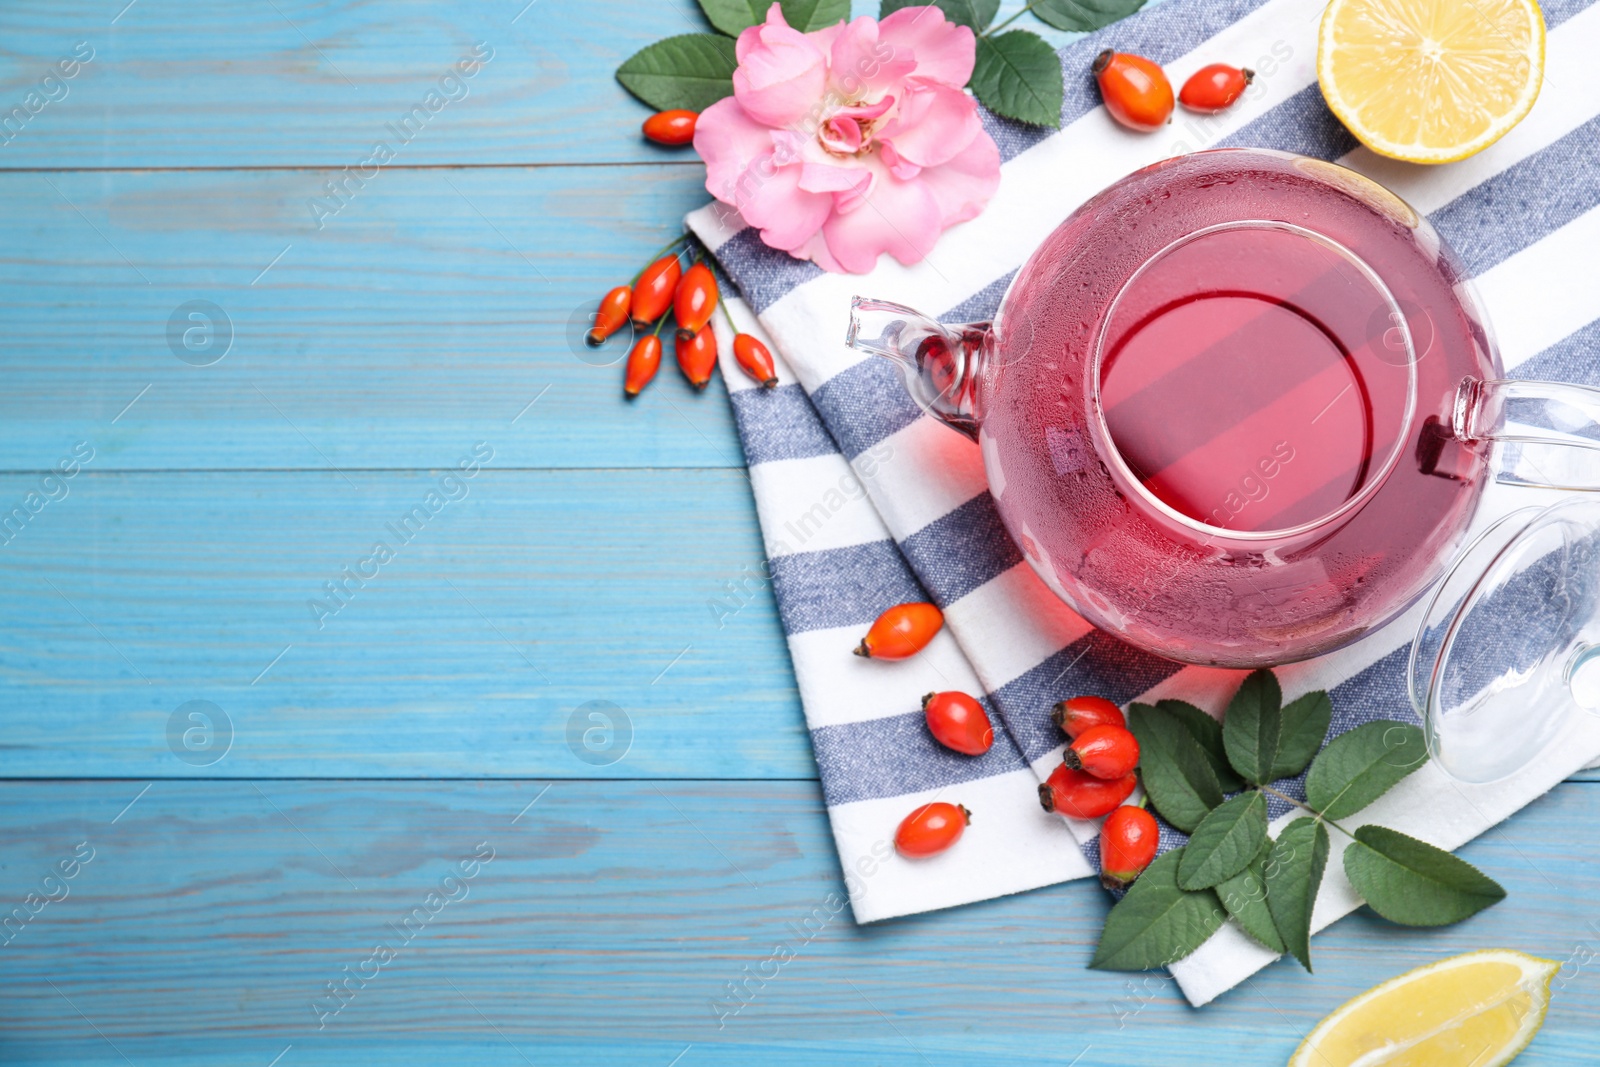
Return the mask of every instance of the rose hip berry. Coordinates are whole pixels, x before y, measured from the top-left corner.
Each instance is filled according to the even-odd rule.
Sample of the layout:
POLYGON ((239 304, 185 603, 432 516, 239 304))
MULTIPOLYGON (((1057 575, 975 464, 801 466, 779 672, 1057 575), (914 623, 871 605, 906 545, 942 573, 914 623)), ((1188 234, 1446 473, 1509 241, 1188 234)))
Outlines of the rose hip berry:
POLYGON ((1152 861, 1156 853, 1159 840, 1159 828, 1154 817, 1144 807, 1124 805, 1112 812, 1102 826, 1100 836, 1101 882, 1107 889, 1122 890, 1132 883, 1152 861))
POLYGON ((1120 779, 1128 774, 1137 766, 1140 750, 1135 736, 1125 727, 1109 724, 1090 727, 1078 735, 1064 753, 1064 765, 1074 770, 1083 770, 1097 778, 1109 780, 1120 779))
POLYGON ((971 812, 961 805, 942 802, 935 802, 916 809, 901 822, 895 836, 895 848, 904 856, 911 858, 927 857, 947 850, 960 838, 971 819, 971 812))
POLYGON ((680 331, 675 340, 675 349, 678 365, 688 381, 697 390, 704 389, 711 377, 717 361, 717 348, 713 330, 709 324, 703 326, 686 340, 680 331))
POLYGON ((638 339, 631 350, 627 362, 625 376, 625 393, 628 398, 636 397, 653 379, 659 367, 662 354, 662 344, 658 335, 648 334, 638 339))
POLYGON ((743 371, 752 379, 761 383, 764 388, 773 389, 779 384, 771 354, 760 340, 749 334, 740 333, 735 336, 733 343, 733 352, 736 360, 743 371))
POLYGON ((644 329, 661 317, 672 304, 675 291, 682 274, 677 254, 669 254, 658 259, 644 269, 635 283, 632 305, 632 314, 636 329, 644 329))
POLYGON ((857 656, 893 660, 905 659, 922 650, 943 626, 943 613, 932 603, 915 602, 896 605, 883 612, 873 624, 854 652, 857 656))
POLYGON ((1051 713, 1052 722, 1071 738, 1075 739, 1088 729, 1098 725, 1112 725, 1125 727, 1126 723, 1124 715, 1116 705, 1103 697, 1093 696, 1077 696, 1055 704, 1051 713))
POLYGON ((1095 58, 1090 70, 1096 77, 1106 109, 1115 120, 1128 128, 1142 132, 1154 131, 1169 121, 1174 105, 1174 96, 1170 83, 1159 65, 1140 56, 1107 49, 1095 58))
POLYGON ((586 335, 586 343, 595 346, 600 345, 628 321, 632 300, 632 287, 624 285, 616 287, 610 291, 602 298, 595 316, 593 325, 586 335))
POLYGON ((710 321, 719 300, 719 289, 713 273, 703 262, 697 260, 682 276, 676 287, 674 299, 674 316, 677 323, 677 336, 684 339, 690 338, 710 321))
POLYGON ((685 109, 671 109, 654 114, 645 120, 642 126, 643 136, 656 143, 669 146, 682 146, 692 142, 698 116, 697 112, 685 109))
POLYGON ((992 747, 994 734, 992 725, 982 705, 970 695, 957 691, 928 693, 923 699, 922 704, 930 731, 937 741, 951 750, 973 756, 982 755, 992 747))
POLYGON ((1118 780, 1108 780, 1097 778, 1084 771, 1071 769, 1064 764, 1054 770, 1047 781, 1039 786, 1039 799, 1044 810, 1082 819, 1096 818, 1106 814, 1122 804, 1133 791, 1139 781, 1136 773, 1130 773, 1118 780))
POLYGON ((1186 108, 1204 113, 1217 113, 1232 105, 1252 82, 1254 75, 1253 71, 1218 63, 1206 66, 1195 72, 1184 84, 1179 94, 1179 100, 1186 108))

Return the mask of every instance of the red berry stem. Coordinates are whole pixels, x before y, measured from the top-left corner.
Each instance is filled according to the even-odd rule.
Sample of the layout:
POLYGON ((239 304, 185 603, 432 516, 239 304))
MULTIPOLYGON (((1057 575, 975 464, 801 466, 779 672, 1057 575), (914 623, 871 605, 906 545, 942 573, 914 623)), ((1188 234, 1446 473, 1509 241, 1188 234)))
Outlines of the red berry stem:
POLYGON ((734 334, 732 349, 736 361, 747 376, 767 389, 777 388, 779 382, 771 355, 764 344, 752 334, 741 332, 732 318, 731 313, 719 293, 717 305, 734 334))
MULTIPOLYGON (((644 264, 632 277, 629 286, 636 285, 644 271, 666 253, 678 245, 686 242, 690 236, 686 233, 681 233, 675 238, 651 253, 644 264)), ((680 258, 684 250, 680 250, 678 254, 680 258)))

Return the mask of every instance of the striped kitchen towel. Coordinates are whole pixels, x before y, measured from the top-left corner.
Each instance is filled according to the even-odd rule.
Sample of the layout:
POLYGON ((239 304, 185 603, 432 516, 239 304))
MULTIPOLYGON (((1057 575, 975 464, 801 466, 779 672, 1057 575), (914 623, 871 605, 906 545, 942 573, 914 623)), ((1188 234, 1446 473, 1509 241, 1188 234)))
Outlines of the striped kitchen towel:
MULTIPOLYGON (((1095 826, 1043 815, 1034 788, 1060 760, 1061 738, 1047 719, 1052 702, 1076 693, 1099 693, 1120 702, 1177 697, 1218 712, 1241 679, 1239 672, 1179 666, 1093 629, 1049 593, 1005 534, 987 492, 978 447, 921 412, 904 391, 894 367, 843 346, 851 296, 864 295, 926 309, 948 322, 989 319, 1018 267, 1048 233, 1089 196, 1128 172, 1177 153, 1226 145, 1278 148, 1341 163, 1384 183, 1424 213, 1461 255, 1493 320, 1508 374, 1600 385, 1600 137, 1600 2, 1559 0, 1547 4, 1547 89, 1528 118, 1487 152, 1445 167, 1421 168, 1382 159, 1359 147, 1327 110, 1315 83, 1316 32, 1323 0, 1167 0, 1061 50, 1067 88, 1061 131, 1038 130, 984 115, 1004 158, 1000 190, 982 215, 945 233, 925 262, 907 268, 885 257, 869 276, 830 275, 769 249, 724 206, 713 204, 688 218, 743 297, 732 304, 742 326, 769 339, 782 360, 779 388, 762 391, 743 377, 721 347, 780 606, 855 917, 862 922, 983 899, 1087 875, 1095 862, 1095 826), (1156 135, 1129 134, 1102 114, 1088 70, 1093 54, 1110 45, 1160 61, 1176 82, 1210 61, 1242 62, 1258 72, 1250 94, 1229 111, 1207 118, 1184 116, 1156 135), (877 612, 894 603, 929 597, 945 610, 948 628, 925 654, 900 664, 859 660, 848 653, 877 612), (943 751, 927 735, 917 704, 923 692, 954 688, 982 694, 1002 730, 991 753, 976 760, 943 751), (894 857, 890 841, 900 817, 933 797, 962 803, 978 813, 959 849, 916 865, 894 857)), ((1539 767, 1492 786, 1462 786, 1429 765, 1370 807, 1362 816, 1452 849, 1491 827, 1600 754, 1600 719, 1575 722, 1539 767)), ((1287 699, 1319 687, 1332 692, 1335 733, 1375 718, 1414 718, 1405 691, 1405 661, 1419 608, 1347 649, 1277 671, 1287 699)), ((1231 923, 1172 971, 1192 1003, 1205 1003, 1275 959, 1231 923)), ((1343 874, 1336 840, 1313 921, 1318 930, 1361 904, 1343 874)), ((1485 497, 1479 523, 1556 493, 1495 485, 1485 497)), ((1274 832, 1291 818, 1287 804, 1273 800, 1274 832)), ((1301 780, 1277 787, 1303 797, 1301 780)), ((1165 848, 1183 840, 1166 827, 1165 848)))

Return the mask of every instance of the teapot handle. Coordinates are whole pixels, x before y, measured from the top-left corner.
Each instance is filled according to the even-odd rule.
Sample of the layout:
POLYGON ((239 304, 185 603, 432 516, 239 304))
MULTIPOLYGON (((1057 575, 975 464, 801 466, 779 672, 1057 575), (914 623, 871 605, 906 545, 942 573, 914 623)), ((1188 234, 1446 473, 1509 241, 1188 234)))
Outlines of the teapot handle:
POLYGON ((1484 380, 1468 377, 1460 383, 1453 414, 1453 432, 1460 441, 1488 441, 1520 446, 1567 446, 1560 462, 1539 464, 1527 448, 1517 447, 1502 459, 1498 481, 1529 486, 1600 490, 1600 389, 1557 382, 1504 379, 1484 380))

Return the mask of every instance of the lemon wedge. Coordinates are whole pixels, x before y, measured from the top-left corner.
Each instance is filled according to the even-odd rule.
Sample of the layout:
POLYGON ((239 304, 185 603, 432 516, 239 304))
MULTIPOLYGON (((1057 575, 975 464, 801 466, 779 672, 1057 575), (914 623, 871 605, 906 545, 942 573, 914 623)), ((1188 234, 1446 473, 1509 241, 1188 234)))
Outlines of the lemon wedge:
POLYGON ((1510 950, 1485 950, 1448 958, 1400 975, 1348 1001, 1323 1020, 1300 1045, 1288 1064, 1292 1067, 1500 1067, 1516 1057, 1539 1030, 1548 1007, 1549 985, 1560 964, 1510 950))
POLYGON ((1330 0, 1319 31, 1317 74, 1322 92, 1331 110, 1358 139, 1380 155, 1418 163, 1450 162, 1474 155, 1501 137, 1526 115, 1538 97, 1543 75, 1545 32, 1541 11, 1534 0, 1330 0))

